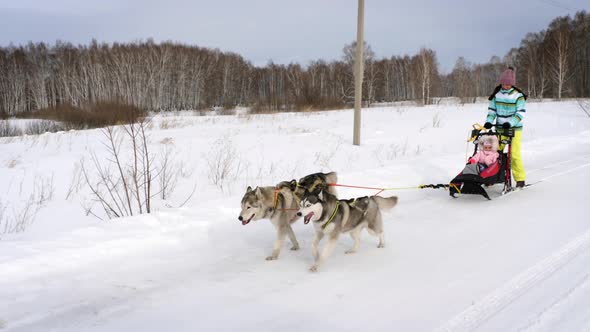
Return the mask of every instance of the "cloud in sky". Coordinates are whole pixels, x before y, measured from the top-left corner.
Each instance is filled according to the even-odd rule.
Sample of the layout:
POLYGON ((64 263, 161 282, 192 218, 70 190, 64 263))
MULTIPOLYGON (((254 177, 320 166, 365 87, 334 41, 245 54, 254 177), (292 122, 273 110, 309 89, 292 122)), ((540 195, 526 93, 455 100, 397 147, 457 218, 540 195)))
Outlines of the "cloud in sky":
MULTIPOLYGON (((87 44, 93 39, 109 42, 127 42, 152 38, 157 41, 169 40, 238 53, 257 65, 264 65, 270 60, 279 63, 297 62, 303 64, 319 59, 330 60, 341 58, 343 46, 356 38, 357 0, 254 0, 250 1, 232 0, 169 0, 165 1, 65 0, 1 0, 0 5, 0 46, 16 45, 42 41, 53 43, 57 40, 68 41, 77 44, 87 44)), ((511 47, 517 47, 526 33, 544 30, 551 20, 557 16, 572 15, 578 10, 590 11, 590 4, 575 0, 524 0, 507 3, 460 0, 423 0, 401 2, 386 0, 365 0, 365 37, 379 58, 397 55, 414 54, 422 47, 435 49, 443 71, 450 71, 459 55, 475 63, 488 61, 492 55, 504 56, 511 47)))

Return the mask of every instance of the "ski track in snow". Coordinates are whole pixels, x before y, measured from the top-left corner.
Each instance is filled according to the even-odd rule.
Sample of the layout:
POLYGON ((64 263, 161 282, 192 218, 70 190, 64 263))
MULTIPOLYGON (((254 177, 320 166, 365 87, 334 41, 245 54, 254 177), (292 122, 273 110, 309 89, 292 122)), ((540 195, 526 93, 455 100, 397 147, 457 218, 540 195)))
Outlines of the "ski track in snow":
MULTIPOLYGON (((590 229, 542 261, 511 280, 485 297, 477 303, 450 320, 444 325, 438 328, 437 331, 469 331, 473 330, 494 316, 494 315, 507 307, 518 298, 550 276, 564 266, 579 254, 590 248, 590 229)), ((580 290, 588 286, 587 277, 579 287, 573 288, 580 290)), ((550 316, 552 311, 548 310, 546 314, 542 314, 541 318, 550 316)), ((554 312, 559 309, 556 306, 554 312)), ((568 301, 566 297, 563 301, 568 301)))
POLYGON ((590 154, 586 154, 575 158, 569 159, 554 163, 549 164, 539 168, 527 171, 527 175, 533 174, 547 169, 551 169, 562 165, 565 164, 580 160, 583 160, 590 159, 590 154))
MULTIPOLYGON (((590 295, 590 274, 587 274, 582 281, 574 285, 571 289, 566 292, 566 294, 553 303, 545 310, 538 314, 534 321, 529 323, 526 327, 519 329, 519 331, 527 332, 540 331, 551 331, 551 326, 569 313, 572 308, 578 302, 581 297, 590 295)), ((590 328, 589 320, 584 328, 580 327, 584 332, 590 328)))
MULTIPOLYGON (((553 178, 571 173, 583 168, 590 166, 590 163, 585 163, 587 164, 578 165, 571 167, 564 171, 558 172, 538 179, 528 184, 525 188, 530 186, 537 185, 545 181, 553 178)), ((590 154, 586 155, 551 164, 543 167, 527 171, 527 175, 533 174, 538 172, 547 170, 552 169, 558 166, 562 166, 569 163, 590 159, 590 154)), ((522 190, 513 188, 512 191, 503 194, 496 198, 501 198, 509 196, 522 190)))

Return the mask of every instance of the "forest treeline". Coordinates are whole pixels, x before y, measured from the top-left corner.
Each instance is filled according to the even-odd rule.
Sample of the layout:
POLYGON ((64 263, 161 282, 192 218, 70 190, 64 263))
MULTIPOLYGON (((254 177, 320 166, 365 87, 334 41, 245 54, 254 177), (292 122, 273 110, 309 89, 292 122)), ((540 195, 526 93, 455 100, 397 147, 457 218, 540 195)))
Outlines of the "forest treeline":
MULTIPOLYGON (((75 45, 65 42, 57 42, 54 46, 36 42, 21 46, 0 47, 0 115, 5 117, 66 104, 76 107, 86 104, 115 101, 149 110, 209 109, 213 107, 232 108, 236 106, 248 106, 259 112, 336 108, 352 104, 354 93, 353 63, 355 43, 345 45, 341 59, 332 61, 317 60, 304 65, 294 63, 286 65, 270 63, 263 67, 256 67, 238 54, 211 49, 169 42, 157 43, 149 40, 144 42, 107 44, 93 41, 88 45, 75 45)), ((406 100, 416 100, 424 104, 436 102, 437 98, 455 96, 467 103, 492 92, 500 73, 509 65, 517 69, 517 85, 532 98, 590 97, 590 15, 584 10, 573 15, 555 18, 545 30, 527 34, 520 44, 502 57, 493 56, 487 64, 471 64, 463 58, 458 59, 451 73, 440 74, 435 50, 423 48, 416 54, 377 59, 369 46, 365 45, 363 97, 365 104, 406 100)))

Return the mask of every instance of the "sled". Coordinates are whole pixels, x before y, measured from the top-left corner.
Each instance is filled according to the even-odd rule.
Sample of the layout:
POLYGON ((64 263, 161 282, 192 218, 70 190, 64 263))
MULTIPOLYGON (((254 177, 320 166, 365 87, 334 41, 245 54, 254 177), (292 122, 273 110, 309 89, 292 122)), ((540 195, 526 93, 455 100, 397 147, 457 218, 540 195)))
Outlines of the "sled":
POLYGON ((514 128, 499 130, 485 129, 479 125, 474 125, 472 131, 470 140, 475 146, 472 156, 475 155, 480 147, 480 142, 485 135, 494 135, 498 137, 499 144, 504 146, 503 151, 499 151, 499 157, 497 161, 486 168, 482 170, 479 164, 467 164, 461 172, 456 177, 451 180, 449 188, 450 196, 456 198, 458 194, 474 194, 481 195, 491 201, 491 199, 484 187, 500 184, 504 184, 502 194, 512 191, 511 166, 511 142, 514 135, 514 128))

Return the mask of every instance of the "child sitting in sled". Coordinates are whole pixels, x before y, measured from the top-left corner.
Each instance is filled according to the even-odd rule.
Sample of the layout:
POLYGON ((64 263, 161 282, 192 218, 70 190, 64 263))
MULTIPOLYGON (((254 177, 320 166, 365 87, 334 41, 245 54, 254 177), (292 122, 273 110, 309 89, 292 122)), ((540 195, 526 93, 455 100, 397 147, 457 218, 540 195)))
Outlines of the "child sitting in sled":
POLYGON ((483 170, 497 161, 499 157, 498 148, 499 145, 497 136, 493 135, 487 135, 480 138, 480 142, 478 144, 478 152, 469 159, 467 163, 474 164, 479 164, 479 170, 482 171, 483 170))

